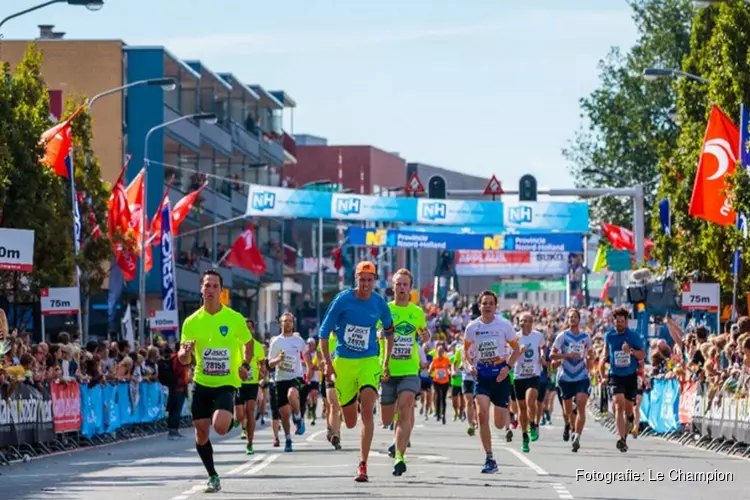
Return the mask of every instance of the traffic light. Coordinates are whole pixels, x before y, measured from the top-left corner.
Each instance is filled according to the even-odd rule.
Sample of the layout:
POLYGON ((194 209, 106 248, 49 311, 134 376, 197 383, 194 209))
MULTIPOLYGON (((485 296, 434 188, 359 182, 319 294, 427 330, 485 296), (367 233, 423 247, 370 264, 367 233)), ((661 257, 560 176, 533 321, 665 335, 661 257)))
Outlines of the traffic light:
POLYGON ((522 201, 534 202, 537 201, 537 181, 535 177, 531 175, 527 174, 520 178, 519 185, 519 200, 522 201))
POLYGON ((428 182, 428 197, 435 199, 446 199, 446 184, 445 180, 442 176, 436 175, 430 178, 428 182))

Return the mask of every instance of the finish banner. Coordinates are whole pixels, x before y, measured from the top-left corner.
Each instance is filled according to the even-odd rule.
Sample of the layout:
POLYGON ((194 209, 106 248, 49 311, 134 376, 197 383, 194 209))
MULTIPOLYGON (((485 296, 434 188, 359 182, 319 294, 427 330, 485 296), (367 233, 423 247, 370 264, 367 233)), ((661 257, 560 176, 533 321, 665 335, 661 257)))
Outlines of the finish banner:
POLYGON ((457 250, 455 260, 455 267, 457 275, 462 276, 529 276, 566 275, 569 270, 568 252, 562 252, 496 251, 457 250))
POLYGON ((519 228, 584 233, 589 231, 588 202, 533 202, 505 204, 501 202, 470 200, 442 200, 388 197, 335 193, 257 185, 250 185, 246 216, 256 216, 324 219, 413 223, 439 225, 466 225, 479 226, 486 225, 519 228))
POLYGON ((583 241, 581 234, 567 233, 527 234, 522 235, 494 234, 470 234, 431 232, 419 232, 411 231, 407 228, 397 229, 371 229, 351 226, 348 230, 348 244, 355 246, 364 246, 419 249, 454 250, 498 250, 540 252, 558 252, 579 253, 583 252, 583 241))

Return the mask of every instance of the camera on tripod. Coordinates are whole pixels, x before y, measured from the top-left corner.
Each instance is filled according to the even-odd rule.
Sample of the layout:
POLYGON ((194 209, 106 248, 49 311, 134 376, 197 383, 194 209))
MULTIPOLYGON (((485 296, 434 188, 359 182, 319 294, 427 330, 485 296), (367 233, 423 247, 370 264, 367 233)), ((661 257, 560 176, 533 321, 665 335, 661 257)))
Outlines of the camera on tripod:
POLYGON ((644 303, 647 309, 666 309, 668 310, 681 308, 680 299, 680 295, 676 289, 673 274, 669 269, 663 274, 654 276, 652 272, 645 268, 634 271, 631 275, 631 281, 627 288, 627 294, 628 302, 633 304, 644 303))

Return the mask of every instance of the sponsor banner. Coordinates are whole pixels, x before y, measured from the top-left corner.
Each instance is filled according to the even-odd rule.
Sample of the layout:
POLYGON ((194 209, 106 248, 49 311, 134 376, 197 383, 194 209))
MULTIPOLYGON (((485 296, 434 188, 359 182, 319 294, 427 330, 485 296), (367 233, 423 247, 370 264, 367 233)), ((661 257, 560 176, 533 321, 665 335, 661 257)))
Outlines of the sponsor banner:
POLYGON ((62 433, 76 431, 80 430, 82 420, 81 411, 81 397, 79 383, 73 382, 65 383, 53 382, 51 386, 51 394, 53 411, 54 433, 62 433))
POLYGON ((720 303, 720 285, 717 283, 688 283, 683 286, 682 297, 682 309, 689 310, 701 310, 718 311, 720 303))
POLYGON ((246 215, 298 218, 319 218, 335 220, 362 220, 388 222, 417 223, 435 225, 480 226, 500 227, 502 231, 509 230, 525 231, 529 229, 583 233, 589 231, 588 203, 584 202, 565 203, 561 202, 538 202, 506 204, 499 202, 472 200, 443 200, 385 197, 365 195, 347 194, 256 185, 250 185, 246 215))
POLYGON ((176 330, 179 325, 178 314, 176 310, 156 310, 151 312, 149 317, 150 329, 155 331, 172 330, 176 330))
MULTIPOLYGON (((162 210, 161 234, 162 272, 162 296, 163 302, 162 306, 164 310, 176 312, 177 307, 176 278, 174 262, 174 244, 171 221, 171 211, 170 204, 168 203, 162 210)), ((167 331, 166 334, 170 336, 175 336, 177 331, 167 331)))
POLYGON ((539 229, 585 233, 589 231, 588 202, 519 202, 506 204, 503 219, 504 226, 509 229, 539 229))
POLYGON ((18 229, 0 228, 0 270, 5 271, 12 271, 31 272, 33 268, 34 242, 34 231, 18 229))
POLYGON ((564 252, 540 252, 460 250, 456 251, 455 264, 456 273, 460 276, 521 276, 566 275, 569 269, 568 254, 564 252))
POLYGON ((59 315, 76 314, 80 308, 80 295, 78 287, 66 287, 62 288, 45 288, 41 289, 41 311, 43 316, 59 315))
POLYGON ((398 230, 370 229, 358 227, 349 227, 348 232, 348 243, 355 246, 366 246, 423 249, 454 250, 498 250, 544 252, 583 252, 583 244, 581 235, 570 233, 559 233, 519 235, 495 234, 458 234, 434 232, 419 232, 411 231, 407 228, 398 230))
POLYGON ((54 431, 52 405, 52 400, 48 389, 40 391, 33 386, 26 384, 17 384, 9 397, 0 397, 0 449, 12 446, 17 447, 24 444, 34 444, 40 442, 50 442, 54 437, 54 431))

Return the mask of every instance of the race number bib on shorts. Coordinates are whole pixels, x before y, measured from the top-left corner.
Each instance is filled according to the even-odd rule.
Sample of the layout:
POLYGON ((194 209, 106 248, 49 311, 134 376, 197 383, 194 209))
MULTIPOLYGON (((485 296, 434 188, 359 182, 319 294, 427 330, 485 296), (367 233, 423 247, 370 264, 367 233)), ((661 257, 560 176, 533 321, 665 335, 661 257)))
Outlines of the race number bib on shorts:
POLYGON ((411 359, 414 345, 414 339, 412 336, 396 335, 394 337, 394 341, 392 353, 392 359, 402 360, 411 359))
POLYGON ((371 328, 347 324, 345 328, 344 341, 346 347, 353 351, 365 352, 369 347, 370 333, 370 329, 371 328))
POLYGON ((617 367, 626 367, 630 366, 631 362, 631 354, 620 350, 614 352, 615 365, 617 367))
POLYGON ((209 376, 225 376, 230 374, 230 350, 226 348, 220 349, 205 348, 202 357, 203 374, 209 376))
POLYGON ((497 344, 493 339, 488 341, 484 341, 479 343, 477 347, 478 355, 478 361, 483 364, 489 364, 495 362, 499 357, 498 352, 498 348, 497 344))

